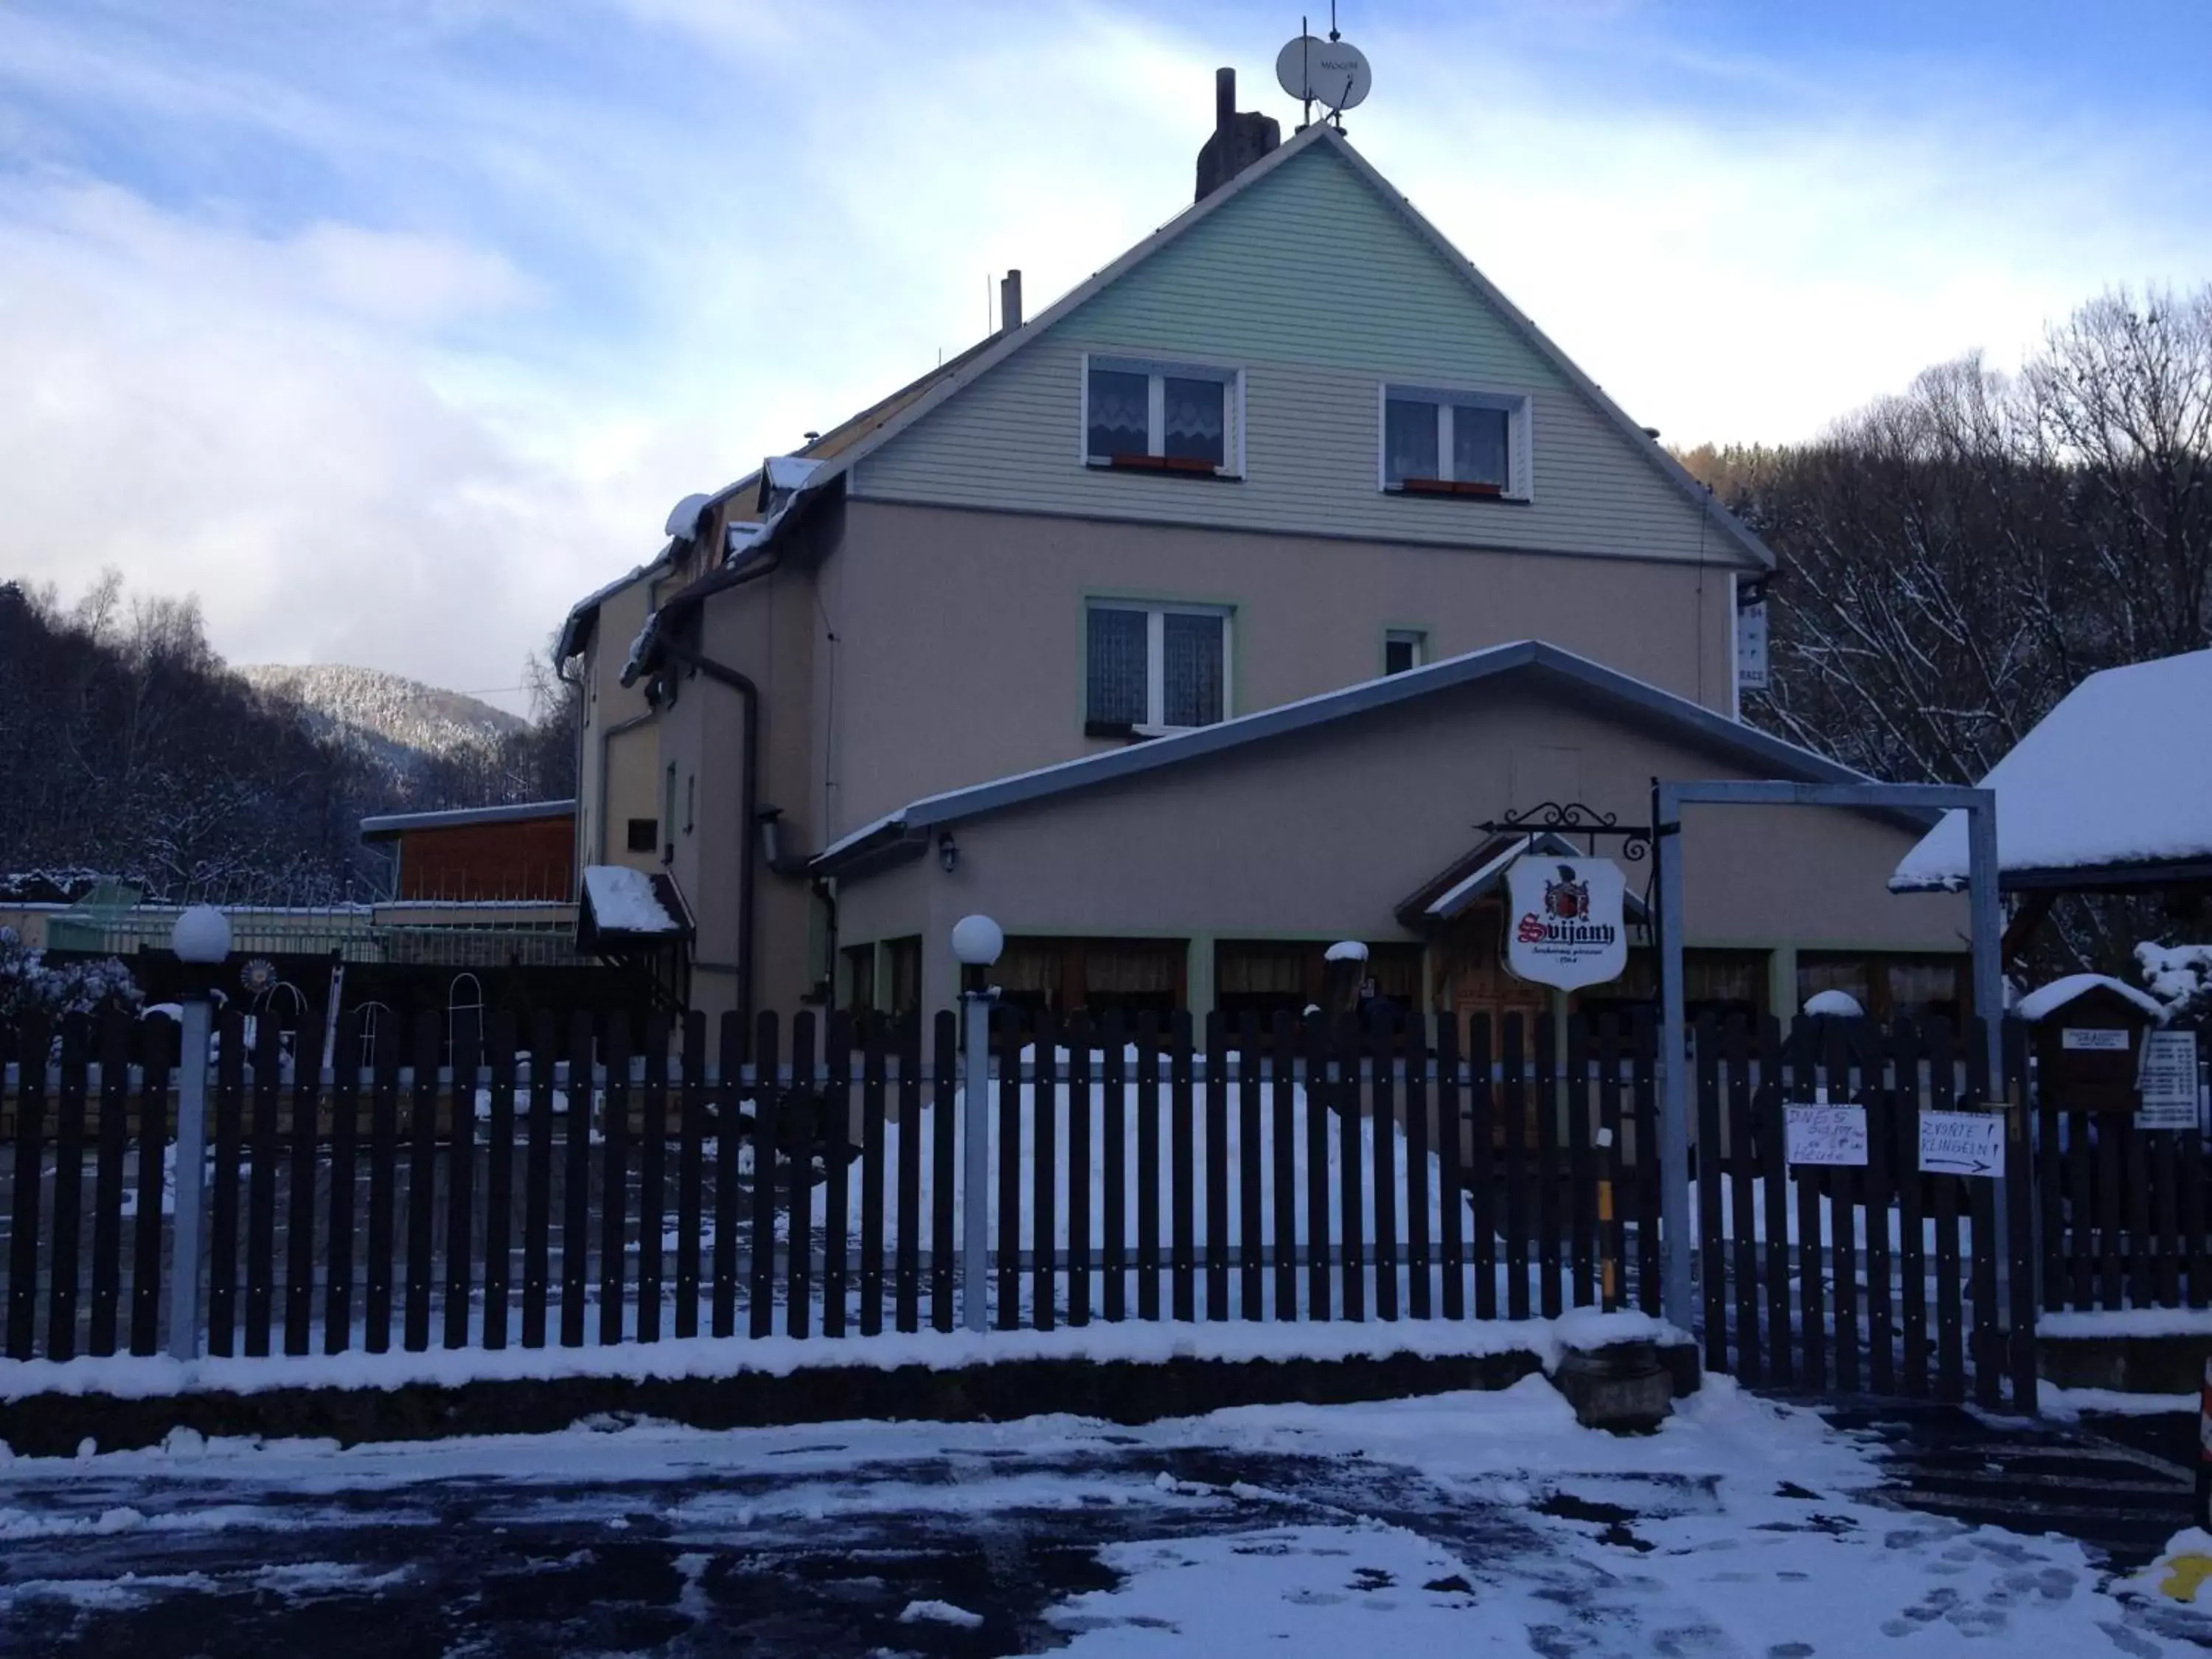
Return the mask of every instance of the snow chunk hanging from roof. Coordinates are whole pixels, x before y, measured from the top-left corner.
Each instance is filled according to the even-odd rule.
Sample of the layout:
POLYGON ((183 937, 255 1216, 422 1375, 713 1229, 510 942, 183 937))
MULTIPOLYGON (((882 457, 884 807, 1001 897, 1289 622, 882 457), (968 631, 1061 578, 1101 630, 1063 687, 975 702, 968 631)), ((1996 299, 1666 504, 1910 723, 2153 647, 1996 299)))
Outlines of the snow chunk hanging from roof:
POLYGON ((674 539, 690 541, 696 538, 701 515, 712 501, 712 496, 703 493, 695 493, 682 498, 672 509, 665 524, 665 533, 674 539))
MULTIPOLYGON (((2212 649, 2097 672, 2073 690, 1981 781, 1996 792, 2000 868, 2007 872, 2078 869, 2212 857, 2212 744, 2203 739, 2203 711, 2212 708, 2212 649)), ((1966 814, 1954 810, 1906 855, 1890 880, 1898 890, 1963 889, 1968 878, 1966 814)))
POLYGON ((603 932, 647 933, 680 932, 680 925, 659 900, 649 875, 627 866, 592 866, 583 871, 585 892, 597 927, 603 932))
POLYGON ((2084 972, 2063 977, 2024 995, 2012 1011, 2021 1018, 2030 1023, 2039 1022, 2094 988, 2113 991, 2153 1018, 2161 1017, 2164 1012, 2158 1001, 2138 988, 2106 975, 2084 972))

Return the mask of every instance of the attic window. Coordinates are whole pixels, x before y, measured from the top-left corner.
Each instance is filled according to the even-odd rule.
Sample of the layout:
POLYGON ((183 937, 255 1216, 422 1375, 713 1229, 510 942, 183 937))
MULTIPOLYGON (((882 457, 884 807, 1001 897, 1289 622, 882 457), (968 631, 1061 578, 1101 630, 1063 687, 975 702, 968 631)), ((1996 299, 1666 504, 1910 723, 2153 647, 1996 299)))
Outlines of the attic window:
POLYGON ((1086 356, 1084 374, 1085 432, 1084 459, 1091 466, 1211 477, 1234 477, 1243 473, 1242 372, 1222 368, 1086 356))
POLYGON ((1527 395, 1464 390, 1449 391, 1387 386, 1382 388, 1379 442, 1379 484, 1385 491, 1526 501, 1533 492, 1529 447, 1529 399, 1527 395))

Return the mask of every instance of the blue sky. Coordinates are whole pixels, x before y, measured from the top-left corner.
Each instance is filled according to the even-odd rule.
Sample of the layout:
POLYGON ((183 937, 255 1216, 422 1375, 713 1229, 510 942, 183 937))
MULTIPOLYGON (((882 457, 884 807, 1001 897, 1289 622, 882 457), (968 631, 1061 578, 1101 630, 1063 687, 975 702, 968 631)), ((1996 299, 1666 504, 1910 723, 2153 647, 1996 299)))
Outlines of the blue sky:
MULTIPOLYGON (((736 476, 975 337, 991 276, 1020 264, 1035 309, 1181 208, 1211 115, 1211 69, 1236 64, 1243 105, 1291 118, 1268 72, 1296 8, 1078 0, 935 5, 752 0, 0 0, 0 568, 76 591, 106 562, 145 586, 201 594, 219 647, 237 660, 355 660, 465 688, 504 688, 572 598, 650 554, 669 502, 736 476)), ((2007 365, 2071 307, 2111 283, 2212 281, 2211 7, 2195 1, 1462 0, 1457 4, 1346 0, 1340 24, 1376 64, 1375 96, 1350 122, 1352 140, 1635 414, 1676 441, 1800 438, 1934 362, 1978 347, 2007 365)))

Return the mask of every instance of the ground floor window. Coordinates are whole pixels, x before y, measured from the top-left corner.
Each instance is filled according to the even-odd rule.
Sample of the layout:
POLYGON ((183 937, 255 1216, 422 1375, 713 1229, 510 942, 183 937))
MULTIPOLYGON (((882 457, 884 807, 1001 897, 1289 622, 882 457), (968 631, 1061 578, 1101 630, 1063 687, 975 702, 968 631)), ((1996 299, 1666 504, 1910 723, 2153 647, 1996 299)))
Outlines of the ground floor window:
POLYGON ((886 997, 884 1001, 884 1011, 901 1018, 918 1012, 921 999, 921 977, 922 941, 919 936, 909 936, 889 940, 884 947, 886 997))
MULTIPOLYGON (((1754 1022, 1771 1010, 1768 990, 1770 952, 1754 950, 1686 946, 1683 963, 1685 1016, 1692 1023, 1707 1016, 1722 1024, 1735 1018, 1754 1022)), ((1570 1008, 1594 1015, 1612 1010, 1625 1014, 1641 1006, 1656 1013, 1662 1002, 1656 950, 1641 948, 1630 951, 1626 969, 1620 979, 1574 994, 1570 1008)))
POLYGON ((1065 1018, 1080 1009, 1095 1020, 1115 1010, 1132 1019, 1146 1011, 1164 1018, 1186 1004, 1188 941, 1177 939, 1010 936, 989 979, 1000 988, 1003 1005, 1065 1018))
MULTIPOLYGON (((1326 953, 1332 941, 1222 940, 1215 944, 1215 1003, 1233 1030, 1249 1012, 1267 1026, 1279 1011, 1299 1020, 1307 1008, 1323 1005, 1326 990, 1326 953)), ((1380 1000, 1406 1012, 1419 1006, 1423 946, 1390 942, 1369 946, 1365 1000, 1380 1000)))
POLYGON ((1970 1011, 1971 962, 1961 954, 1806 952, 1799 955, 1796 992, 1798 1006, 1820 992, 1835 990, 1850 994, 1869 1016, 1880 1021, 1943 1019, 1956 1022, 1970 1011))
POLYGON ((874 1011, 876 1005, 875 972, 877 947, 872 943, 847 948, 841 952, 845 975, 845 994, 842 1006, 847 1010, 856 1013, 874 1011))

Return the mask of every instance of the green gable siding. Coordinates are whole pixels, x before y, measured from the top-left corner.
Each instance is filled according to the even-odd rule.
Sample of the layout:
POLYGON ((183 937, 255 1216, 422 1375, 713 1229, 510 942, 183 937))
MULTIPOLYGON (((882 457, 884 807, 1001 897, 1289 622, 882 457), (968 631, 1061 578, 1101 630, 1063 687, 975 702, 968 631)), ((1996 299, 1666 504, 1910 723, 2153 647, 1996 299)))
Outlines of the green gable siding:
POLYGON ((1463 545, 1742 564, 1744 559, 1632 446, 1638 443, 1589 404, 1327 143, 1290 159, 859 465, 854 493, 872 498, 1463 545), (1094 471, 1081 465, 1080 369, 1085 351, 1190 360, 1245 371, 1247 476, 1236 483, 1094 471), (1530 393, 1534 417, 1534 500, 1528 504, 1386 496, 1376 487, 1378 386, 1383 380, 1530 393))

